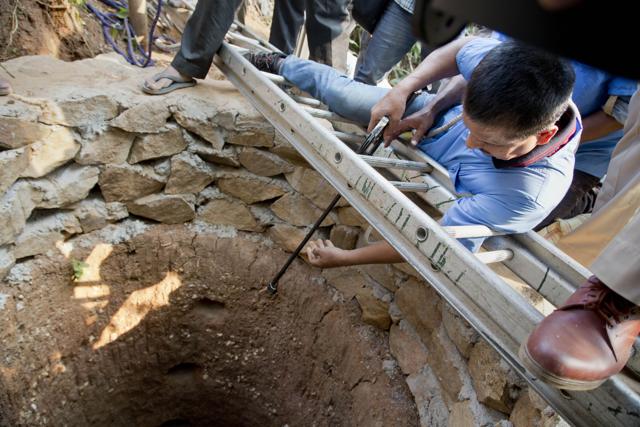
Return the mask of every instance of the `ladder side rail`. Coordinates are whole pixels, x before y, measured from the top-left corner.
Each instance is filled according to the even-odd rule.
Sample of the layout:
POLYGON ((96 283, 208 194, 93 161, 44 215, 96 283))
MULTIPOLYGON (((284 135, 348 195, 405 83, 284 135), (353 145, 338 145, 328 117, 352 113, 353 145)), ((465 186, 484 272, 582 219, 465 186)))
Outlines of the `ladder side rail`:
MULTIPOLYGON (((616 425, 633 421, 629 414, 620 408, 617 377, 606 383, 615 389, 613 394, 604 394, 606 387, 587 393, 581 393, 579 400, 569 401, 560 392, 531 377, 524 369, 517 357, 517 347, 542 316, 519 295, 456 241, 452 241, 434 220, 413 204, 354 153, 338 141, 334 135, 315 122, 278 88, 254 70, 242 73, 243 67, 252 67, 225 43, 216 63, 234 84, 333 186, 381 233, 456 310, 479 331, 482 336, 566 418, 576 425, 587 425, 589 417, 616 425), (607 408, 603 403, 615 405, 607 408)), ((637 395, 626 396, 632 401, 637 405, 637 395)))

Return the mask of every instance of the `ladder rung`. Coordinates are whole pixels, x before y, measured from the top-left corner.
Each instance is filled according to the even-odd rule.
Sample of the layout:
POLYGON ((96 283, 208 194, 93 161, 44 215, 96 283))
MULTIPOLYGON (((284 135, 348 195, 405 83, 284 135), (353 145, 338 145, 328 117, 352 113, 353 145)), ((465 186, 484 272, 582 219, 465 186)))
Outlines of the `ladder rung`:
POLYGON ((406 192, 427 192, 433 188, 425 183, 408 182, 402 181, 389 181, 392 185, 401 191, 406 192))
POLYGON ((346 123, 359 124, 355 122, 332 112, 325 110, 323 110, 302 105, 302 109, 311 115, 315 117, 320 118, 331 121, 337 121, 346 123))
POLYGON ((297 102, 301 104, 307 105, 313 107, 322 107, 323 105, 321 102, 313 98, 300 96, 296 95, 290 95, 291 98, 297 102))
POLYGON ((470 225, 466 226, 447 226, 441 227, 453 238, 459 239, 466 238, 470 238, 486 237, 502 235, 505 233, 497 232, 485 226, 479 225, 470 225))
POLYGON ((391 158, 377 157, 362 155, 360 156, 369 164, 374 167, 391 168, 398 169, 411 170, 425 172, 429 172, 433 169, 429 164, 415 161, 395 159, 391 158))
POLYGON ((505 250, 501 250, 485 252, 476 253, 475 255, 477 259, 486 264, 495 263, 506 261, 512 259, 514 255, 512 250, 506 249, 505 250))

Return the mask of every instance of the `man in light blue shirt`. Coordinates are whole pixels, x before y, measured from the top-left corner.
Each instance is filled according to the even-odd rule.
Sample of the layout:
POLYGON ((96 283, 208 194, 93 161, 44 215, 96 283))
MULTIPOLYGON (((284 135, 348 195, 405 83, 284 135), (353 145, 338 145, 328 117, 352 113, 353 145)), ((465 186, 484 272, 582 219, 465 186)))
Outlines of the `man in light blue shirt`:
MULTIPOLYGON (((515 42, 501 43, 493 39, 470 38, 458 40, 433 52, 415 73, 425 72, 435 80, 461 73, 468 82, 464 106, 456 105, 438 116, 433 126, 439 127, 461 114, 463 118, 442 134, 420 141, 419 148, 446 167, 457 192, 466 195, 452 203, 441 221, 442 225, 463 225, 480 224, 505 233, 518 233, 528 231, 538 223, 559 203, 569 186, 574 165, 574 155, 581 129, 579 114, 570 99, 574 76, 571 66, 555 56, 515 42)), ((253 54, 248 57, 260 70, 279 73, 293 84, 321 100, 334 112, 364 124, 369 123, 372 107, 391 92, 387 89, 369 86, 356 82, 328 67, 291 56, 282 57, 272 54, 253 54)), ((397 262, 403 260, 386 242, 350 251, 344 251, 322 243, 311 254, 310 261, 324 267, 339 265, 379 262, 397 262)), ((405 110, 410 115, 436 100, 436 95, 420 94, 405 110)), ((477 251, 483 239, 461 239, 462 244, 473 251, 477 251)), ((425 80, 408 76, 406 86, 423 87, 425 80)), ((404 92, 402 106, 410 92, 404 92)), ((392 92, 402 92, 398 85, 392 92)))

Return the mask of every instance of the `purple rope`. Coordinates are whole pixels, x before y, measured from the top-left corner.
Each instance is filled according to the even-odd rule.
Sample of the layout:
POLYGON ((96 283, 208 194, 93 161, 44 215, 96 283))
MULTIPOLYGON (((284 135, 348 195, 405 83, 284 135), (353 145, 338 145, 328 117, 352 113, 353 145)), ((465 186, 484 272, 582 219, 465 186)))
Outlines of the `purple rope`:
MULTIPOLYGON (((87 1, 86 5, 87 9, 96 16, 102 26, 102 30, 105 40, 115 51, 126 59, 130 64, 141 67, 146 67, 154 64, 152 57, 152 48, 155 29, 159 20, 162 8, 162 0, 158 0, 158 5, 156 13, 150 29, 148 40, 148 49, 146 53, 140 44, 136 43, 135 49, 133 41, 136 39, 136 33, 126 17, 122 18, 116 13, 108 12, 106 13, 101 11, 87 1), (110 30, 115 29, 126 33, 127 46, 126 53, 121 49, 111 35, 110 30), (135 50, 139 51, 136 54, 135 50)), ((128 10, 128 4, 115 0, 98 0, 107 6, 118 11, 124 10, 128 10)))

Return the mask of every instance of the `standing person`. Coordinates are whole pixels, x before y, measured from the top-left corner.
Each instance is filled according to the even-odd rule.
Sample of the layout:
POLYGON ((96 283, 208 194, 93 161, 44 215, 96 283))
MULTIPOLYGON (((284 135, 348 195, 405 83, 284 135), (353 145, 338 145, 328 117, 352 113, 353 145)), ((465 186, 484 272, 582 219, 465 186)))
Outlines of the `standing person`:
POLYGON ((350 23, 349 0, 275 0, 273 16, 269 42, 286 54, 290 54, 294 52, 299 34, 304 22, 308 43, 310 60, 331 66, 343 72, 347 69, 347 55, 349 40, 348 28, 350 23))
POLYGON ((640 92, 636 92, 631 100, 623 137, 614 151, 603 186, 590 219, 558 242, 559 247, 591 270, 595 275, 585 283, 557 310, 543 320, 531 334, 521 349, 520 356, 528 369, 545 381, 556 387, 577 390, 587 390, 597 387, 608 378, 622 370, 630 357, 632 345, 640 332, 640 92))
MULTIPOLYGON (((412 21, 415 4, 415 0, 392 0, 388 4, 369 39, 361 38, 361 49, 353 80, 372 85, 376 85, 384 78, 394 65, 398 63, 417 41, 412 31, 412 21), (367 43, 362 43, 365 39, 367 43)), ((421 56, 426 58, 426 48, 422 46, 421 56)))
POLYGON ((12 88, 10 84, 5 80, 0 78, 0 96, 4 96, 8 95, 12 92, 12 88))
POLYGON ((194 79, 201 79, 205 78, 211 66, 214 57, 221 45, 225 35, 233 22, 235 12, 238 4, 238 0, 203 0, 197 2, 196 8, 192 15, 187 22, 184 30, 180 48, 169 67, 145 81, 142 88, 145 93, 152 95, 158 95, 165 94, 177 89, 193 86, 197 83, 194 79))

